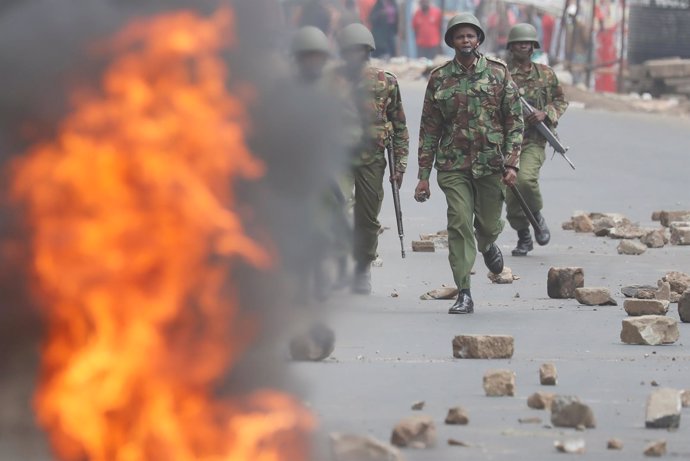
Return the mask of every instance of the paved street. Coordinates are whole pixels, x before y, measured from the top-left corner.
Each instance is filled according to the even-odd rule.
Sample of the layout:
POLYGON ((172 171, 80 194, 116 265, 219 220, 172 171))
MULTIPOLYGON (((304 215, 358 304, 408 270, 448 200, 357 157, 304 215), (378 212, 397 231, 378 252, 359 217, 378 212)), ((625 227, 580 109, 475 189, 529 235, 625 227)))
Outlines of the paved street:
MULTIPOLYGON (((408 245, 422 233, 432 233, 445 228, 445 202, 433 177, 431 201, 421 205, 412 200, 417 171, 416 160, 417 138, 424 87, 422 83, 402 84, 412 143, 409 171, 402 192, 408 258, 401 261, 391 199, 387 195, 381 221, 389 229, 382 235, 379 248, 384 267, 373 269, 373 296, 367 297, 343 296, 328 305, 338 344, 332 358, 322 363, 293 364, 294 375, 303 383, 309 404, 320 419, 322 433, 340 431, 367 434, 388 442, 393 425, 402 417, 417 414, 409 408, 415 401, 427 401, 423 413, 435 418, 440 442, 435 450, 405 450, 407 460, 508 459, 555 459, 564 455, 556 453, 552 442, 565 438, 584 438, 588 444, 585 459, 642 459, 643 448, 650 440, 667 439, 670 458, 690 458, 690 410, 686 410, 678 432, 644 429, 645 404, 653 379, 662 386, 690 388, 690 324, 681 324, 681 340, 674 345, 661 347, 623 345, 618 338, 625 315, 620 287, 631 284, 653 284, 669 270, 690 271, 690 247, 651 249, 641 256, 617 255, 617 241, 561 230, 561 225, 575 210, 619 212, 647 227, 659 225, 650 221, 653 209, 690 209, 690 196, 687 192, 687 145, 690 120, 655 116, 570 109, 562 121, 560 133, 578 170, 572 171, 561 158, 548 159, 543 171, 544 214, 553 232, 552 243, 520 259, 509 256, 517 237, 509 227, 498 239, 507 263, 521 279, 510 285, 490 285, 480 256, 473 279, 474 316, 450 316, 445 313, 452 301, 420 301, 420 294, 452 282, 445 249, 434 253, 411 253, 408 245), (598 428, 582 432, 548 428, 549 413, 526 408, 526 397, 539 390, 576 395, 593 408, 598 428), (618 307, 583 307, 574 300, 552 300, 546 296, 547 270, 553 266, 583 266, 586 286, 608 286, 619 303, 618 307), (513 334, 516 350, 512 360, 453 360, 450 340, 457 334, 513 334), (482 377, 486 369, 509 368, 517 373, 517 390, 515 398, 490 398, 483 396, 482 377), (471 419, 468 426, 447 426, 442 423, 449 406, 464 405, 471 419), (555 388, 539 386, 538 368, 546 360, 558 366, 559 382, 555 388), (606 451, 606 441, 615 436, 625 441, 623 452, 606 451), (541 416, 543 424, 519 424, 519 417, 541 416), (452 437, 472 445, 467 448, 446 446, 446 440, 452 437)), ((668 314, 678 319, 675 303, 668 314)))

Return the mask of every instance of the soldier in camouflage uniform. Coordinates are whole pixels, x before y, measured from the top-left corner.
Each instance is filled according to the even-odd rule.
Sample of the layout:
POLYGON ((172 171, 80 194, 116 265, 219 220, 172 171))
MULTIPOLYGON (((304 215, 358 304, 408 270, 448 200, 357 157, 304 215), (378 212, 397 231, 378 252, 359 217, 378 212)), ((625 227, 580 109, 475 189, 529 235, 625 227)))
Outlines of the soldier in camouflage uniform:
POLYGON ((371 66, 369 62, 371 52, 376 48, 371 31, 361 24, 351 24, 342 29, 338 36, 338 44, 344 64, 333 70, 333 78, 349 91, 356 105, 363 132, 357 147, 352 150, 352 171, 355 192, 354 217, 354 245, 353 254, 356 265, 352 289, 357 294, 369 294, 371 290, 370 270, 371 262, 377 257, 378 234, 381 228, 378 218, 383 198, 383 184, 386 166, 385 148, 387 143, 391 142, 396 154, 396 165, 390 165, 394 172, 394 180, 400 187, 407 164, 409 137, 397 79, 393 74, 371 66))
POLYGON ((477 249, 483 254, 485 264, 491 272, 498 274, 503 271, 503 256, 495 242, 503 227, 501 217, 505 191, 504 184, 515 184, 519 167, 523 128, 523 118, 517 89, 504 62, 478 53, 477 49, 486 36, 475 16, 465 13, 456 16, 449 22, 445 36, 445 44, 455 49, 455 58, 431 72, 425 95, 421 123, 418 158, 419 168, 419 182, 415 191, 416 201, 424 201, 430 197, 429 180, 432 167, 436 167, 438 184, 446 196, 447 210, 450 266, 460 295, 448 313, 455 314, 468 314, 473 312, 474 303, 470 291, 470 273, 475 261, 477 249))
MULTIPOLYGON (((525 118, 526 126, 523 139, 521 158, 517 186, 541 227, 542 231, 534 236, 540 245, 547 245, 550 239, 550 232, 541 213, 543 202, 538 182, 541 168, 545 160, 545 139, 533 125, 542 121, 553 130, 568 106, 562 88, 554 71, 546 65, 534 63, 530 60, 535 48, 540 47, 537 37, 537 31, 531 24, 524 23, 515 25, 510 31, 507 46, 510 53, 509 68, 513 79, 525 100, 537 110, 525 118)), ((516 247, 512 252, 512 256, 526 256, 533 248, 530 224, 517 199, 512 191, 508 191, 506 198, 507 218, 512 228, 517 231, 518 239, 516 247)))

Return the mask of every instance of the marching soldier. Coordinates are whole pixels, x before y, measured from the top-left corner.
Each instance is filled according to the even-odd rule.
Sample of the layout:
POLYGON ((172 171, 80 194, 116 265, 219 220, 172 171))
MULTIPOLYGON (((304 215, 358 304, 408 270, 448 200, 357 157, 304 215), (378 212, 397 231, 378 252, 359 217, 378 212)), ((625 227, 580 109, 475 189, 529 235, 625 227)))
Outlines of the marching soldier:
POLYGON ((337 38, 340 53, 344 63, 334 70, 334 77, 351 95, 362 124, 362 134, 360 142, 352 151, 352 172, 354 184, 354 243, 353 254, 356 265, 352 288, 357 294, 371 294, 370 265, 377 255, 378 236, 380 228, 378 218, 383 198, 383 183, 386 167, 385 148, 390 138, 396 154, 396 164, 388 166, 394 170, 394 180, 400 187, 407 164, 409 137, 397 79, 393 74, 372 66, 369 61, 371 53, 375 48, 374 38, 369 30, 361 24, 350 24, 341 30, 337 38))
POLYGON ((446 198, 449 246, 449 261, 459 293, 457 300, 449 310, 449 314, 471 314, 475 308, 470 289, 470 273, 475 261, 477 249, 482 253, 487 269, 497 274, 503 271, 503 256, 495 242, 503 228, 501 217, 505 193, 504 184, 513 185, 517 179, 523 130, 523 118, 517 89, 504 62, 481 54, 477 50, 485 38, 485 33, 476 17, 465 12, 450 19, 445 35, 445 43, 455 50, 455 57, 431 72, 425 95, 421 123, 418 159, 419 167, 418 184, 415 191, 415 200, 422 202, 430 197, 429 177, 433 166, 437 171, 437 181, 446 198))
MULTIPOLYGON (((510 31, 507 46, 510 53, 509 66, 512 77, 524 99, 536 109, 535 113, 526 117, 519 171, 517 181, 517 187, 540 225, 542 232, 534 234, 538 244, 545 245, 550 242, 550 233, 542 214, 543 202, 539 185, 540 170, 545 160, 545 139, 533 125, 543 122, 553 130, 568 106, 562 88, 554 71, 548 66, 531 62, 531 57, 535 49, 540 47, 536 29, 529 23, 516 24, 510 31)), ((509 190, 506 197, 507 219, 513 229, 517 231, 518 239, 517 245, 512 251, 512 256, 525 256, 534 248, 528 220, 513 192, 509 190)))

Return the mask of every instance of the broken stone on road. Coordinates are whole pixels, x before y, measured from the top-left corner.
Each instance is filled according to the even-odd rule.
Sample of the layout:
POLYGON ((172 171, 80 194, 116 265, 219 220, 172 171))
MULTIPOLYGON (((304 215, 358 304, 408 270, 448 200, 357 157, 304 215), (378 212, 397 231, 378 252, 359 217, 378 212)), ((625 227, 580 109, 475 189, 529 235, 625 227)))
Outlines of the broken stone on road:
POLYGON ((455 337, 452 342, 453 354, 454 358, 471 359, 499 359, 512 358, 514 351, 514 340, 512 336, 504 335, 461 335, 455 337))
POLYGON ((690 290, 686 290, 681 296, 678 302, 678 313, 680 318, 682 322, 686 323, 690 323, 690 290))
POLYGON ((447 415, 445 419, 445 424, 452 425, 466 425, 469 423, 469 419, 468 415, 466 411, 463 407, 458 406, 449 409, 447 415))
POLYGON ((413 252, 435 252, 436 247, 433 241, 429 240, 413 240, 411 243, 413 252))
POLYGON ((662 226, 666 227, 670 227, 672 223, 677 222, 690 221, 690 211, 661 211, 659 220, 662 226))
POLYGON ((576 428, 579 426, 583 426, 587 428, 594 428, 596 425, 594 415, 590 407, 580 401, 578 397, 572 396, 556 395, 551 406, 551 422, 554 426, 559 427, 576 428))
POLYGON ((569 439, 567 440, 554 442, 554 446, 558 452, 572 454, 581 454, 585 453, 586 449, 586 444, 584 439, 569 439))
POLYGON ((619 244, 617 248, 617 253, 624 255, 641 255, 647 250, 647 246, 640 242, 639 240, 623 239, 619 244))
POLYGON ((615 306, 618 304, 611 296, 609 288, 599 287, 582 287, 575 290, 575 298, 580 304, 590 306, 602 306, 606 305, 615 306))
POLYGON ((492 283, 497 284, 512 284, 514 280, 519 280, 519 277, 515 276, 510 268, 506 266, 500 274, 495 274, 491 272, 488 272, 487 276, 491 281, 492 283))
POLYGON ((623 320, 620 338, 623 343, 638 345, 652 345, 671 344, 677 341, 679 337, 678 323, 675 319, 664 316, 654 315, 645 315, 647 316, 634 317, 623 320))
POLYGON ((612 450, 622 450, 623 448, 623 444, 622 440, 614 438, 613 439, 609 439, 607 443, 607 449, 612 450))
POLYGON ((391 437, 391 443, 395 446, 421 449, 432 448, 436 445, 437 438, 435 425, 432 418, 428 416, 420 415, 406 418, 400 421, 393 430, 391 437))
POLYGON ((624 309, 629 316, 658 315, 666 315, 669 308, 669 301, 665 301, 654 299, 626 299, 624 302, 624 309))
POLYGON ((666 454, 667 448, 667 443, 664 439, 659 441, 656 441, 651 443, 646 446, 644 451, 644 455, 650 457, 660 457, 666 454))
POLYGON ((673 245, 690 245, 690 222, 684 222, 682 223, 672 223, 670 227, 671 232, 670 243, 673 245))
POLYGON ((455 287, 443 286, 440 288, 434 289, 420 296, 420 300, 446 300, 453 299, 457 298, 459 290, 455 287))
POLYGON ((550 298, 559 299, 570 299, 575 298, 575 289, 584 287, 584 269, 577 267, 553 267, 549 269, 547 280, 547 293, 550 298))
POLYGON ((649 248, 660 248, 664 247, 668 240, 666 233, 664 229, 658 229, 650 231, 640 238, 640 241, 649 248))
POLYGON ((667 429, 679 427, 682 407, 681 393, 678 389, 665 388, 661 388, 652 392, 647 401, 645 426, 648 428, 663 428, 667 429))
POLYGON ((527 406, 532 409, 543 410, 550 410, 554 399, 556 394, 552 393, 539 391, 529 396, 527 400, 527 406))
POLYGON ((490 370, 486 372, 483 378, 483 386, 486 396, 491 397, 515 396, 515 381, 516 375, 512 370, 502 369, 499 370, 490 370))
POLYGON ((555 365, 552 363, 545 363, 541 365, 539 370, 540 382, 541 385, 557 385, 557 371, 555 365))

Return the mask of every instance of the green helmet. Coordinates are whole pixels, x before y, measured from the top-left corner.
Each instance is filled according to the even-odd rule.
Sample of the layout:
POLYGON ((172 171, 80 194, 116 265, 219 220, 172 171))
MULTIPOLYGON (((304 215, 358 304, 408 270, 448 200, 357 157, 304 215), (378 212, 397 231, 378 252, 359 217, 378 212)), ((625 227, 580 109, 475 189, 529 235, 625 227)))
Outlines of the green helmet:
POLYGON ((293 55, 304 52, 322 52, 328 54, 330 53, 329 42, 326 36, 319 28, 312 26, 306 26, 299 29, 293 36, 291 46, 291 51, 293 55))
POLYGON ((359 23, 353 23, 343 28, 338 35, 338 44, 340 49, 343 50, 355 46, 367 46, 372 50, 376 49, 373 35, 365 26, 359 23))
POLYGON ((483 43, 485 36, 484 30, 482 28, 478 19, 473 14, 467 13, 462 13, 452 17, 447 26, 445 36, 445 42, 449 47, 453 48, 451 34, 453 29, 461 25, 469 25, 473 27, 477 30, 479 40, 479 44, 483 43))
POLYGON ((535 47, 536 48, 540 48, 536 28, 530 24, 526 23, 519 23, 512 27, 510 30, 507 43, 507 48, 509 48, 511 43, 518 42, 533 42, 535 47))

